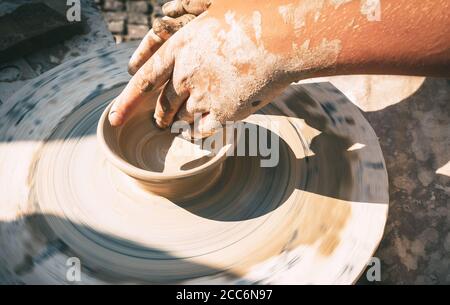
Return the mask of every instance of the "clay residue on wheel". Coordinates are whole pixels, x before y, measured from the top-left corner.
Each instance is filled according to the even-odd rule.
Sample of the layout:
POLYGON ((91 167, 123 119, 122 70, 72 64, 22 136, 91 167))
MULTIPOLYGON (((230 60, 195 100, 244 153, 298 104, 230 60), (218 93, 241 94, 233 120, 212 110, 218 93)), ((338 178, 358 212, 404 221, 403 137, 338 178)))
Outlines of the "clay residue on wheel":
POLYGON ((280 232, 276 239, 270 240, 262 247, 258 253, 254 253, 242 263, 232 267, 230 271, 243 277, 255 267, 278 256, 282 256, 300 246, 317 246, 317 252, 324 258, 331 256, 338 247, 341 241, 341 233, 351 216, 352 209, 350 203, 343 201, 336 200, 310 193, 305 196, 308 198, 302 206, 299 214, 294 218, 286 219, 286 225, 289 229, 280 232))

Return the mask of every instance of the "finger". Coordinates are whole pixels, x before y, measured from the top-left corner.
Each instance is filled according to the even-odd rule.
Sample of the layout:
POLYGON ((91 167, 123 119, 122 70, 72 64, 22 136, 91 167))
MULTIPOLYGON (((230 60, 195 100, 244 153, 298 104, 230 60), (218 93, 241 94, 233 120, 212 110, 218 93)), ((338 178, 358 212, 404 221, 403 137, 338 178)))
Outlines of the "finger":
POLYGON ((169 126, 172 122, 176 114, 180 108, 185 102, 189 95, 188 90, 184 90, 178 91, 175 88, 172 80, 170 80, 164 87, 158 99, 155 110, 154 116, 156 124, 161 128, 165 128, 169 126))
POLYGON ((210 102, 204 99, 204 95, 199 95, 191 92, 189 97, 186 102, 182 104, 176 115, 176 119, 185 121, 190 123, 194 123, 194 117, 199 116, 205 113, 209 112, 209 108, 210 102))
POLYGON ((186 107, 187 102, 185 102, 180 108, 178 112, 175 117, 175 120, 180 121, 184 121, 190 123, 188 124, 192 124, 194 121, 194 114, 189 112, 186 107))
POLYGON ((176 0, 165 3, 162 7, 162 11, 164 15, 175 18, 187 13, 184 9, 181 0, 176 0))
POLYGON ((198 129, 199 132, 201 137, 204 138, 212 135, 218 130, 222 128, 222 124, 221 123, 216 117, 213 112, 208 112, 210 113, 204 113, 201 118, 199 122, 198 129))
POLYGON ((149 100, 149 97, 168 80, 173 70, 175 58, 173 50, 177 50, 172 45, 166 43, 144 64, 132 78, 125 88, 116 99, 109 113, 109 118, 111 125, 116 126, 122 125, 126 120, 134 108, 141 103, 149 100))
POLYGON ((129 74, 134 75, 145 62, 161 47, 164 42, 185 25, 195 18, 195 16, 191 14, 186 14, 177 18, 164 17, 155 19, 153 24, 153 28, 149 31, 133 54, 129 62, 128 69, 129 74))
POLYGON ((185 138, 203 138, 209 136, 214 128, 210 128, 200 127, 207 123, 207 125, 211 125, 210 121, 205 121, 209 114, 209 108, 208 103, 201 100, 192 95, 191 95, 186 102, 182 104, 176 116, 176 121, 183 121, 194 125, 188 133, 184 134, 185 138), (203 134, 200 130, 200 128, 206 129, 207 133, 203 134))
POLYGON ((185 25, 195 18, 197 16, 190 14, 186 14, 176 18, 172 18, 166 16, 162 18, 157 18, 153 23, 153 29, 156 35, 157 35, 163 40, 168 40, 171 36, 185 25))
POLYGON ((191 124, 193 123, 193 128, 188 130, 182 135, 187 139, 202 139, 210 136, 214 134, 218 130, 222 128, 222 124, 209 112, 200 113, 196 112, 196 113, 192 115, 188 115, 186 120, 180 119, 180 121, 185 121, 191 124))
POLYGON ((187 13, 196 15, 197 16, 207 10, 211 4, 212 0, 174 0, 176 1, 171 1, 163 5, 162 10, 164 15, 175 18, 183 15, 187 13))
POLYGON ((212 2, 212 0, 181 0, 182 5, 184 9, 187 13, 193 14, 197 16, 199 15, 208 9, 212 2))
POLYGON ((164 40, 159 37, 152 28, 146 35, 141 42, 138 47, 133 54, 129 62, 128 67, 128 71, 130 75, 134 75, 147 60, 161 47, 164 42, 164 40))

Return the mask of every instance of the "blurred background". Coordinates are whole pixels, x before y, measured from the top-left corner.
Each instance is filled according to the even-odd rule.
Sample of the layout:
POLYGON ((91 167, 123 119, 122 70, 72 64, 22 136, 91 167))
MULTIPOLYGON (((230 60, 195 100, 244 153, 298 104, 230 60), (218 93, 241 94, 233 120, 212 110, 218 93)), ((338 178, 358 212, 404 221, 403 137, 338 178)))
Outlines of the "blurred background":
POLYGON ((102 12, 105 20, 108 26, 108 30, 113 34, 115 40, 118 44, 125 41, 137 40, 142 39, 151 27, 154 18, 162 16, 161 6, 169 0, 94 0, 95 3, 102 12))

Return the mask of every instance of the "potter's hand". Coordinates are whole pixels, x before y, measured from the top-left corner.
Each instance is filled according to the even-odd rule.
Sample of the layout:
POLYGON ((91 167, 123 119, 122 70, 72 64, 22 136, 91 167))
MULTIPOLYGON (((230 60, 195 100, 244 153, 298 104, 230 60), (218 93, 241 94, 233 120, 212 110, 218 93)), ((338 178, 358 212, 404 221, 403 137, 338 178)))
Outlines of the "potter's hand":
POLYGON ((157 90, 165 85, 156 105, 155 119, 160 126, 167 127, 176 116, 191 122, 195 112, 205 114, 200 125, 201 131, 208 133, 227 120, 241 119, 267 103, 292 81, 304 78, 342 74, 379 74, 448 75, 450 68, 450 35, 449 0, 421 0, 411 6, 410 0, 355 1, 279 0, 264 1, 252 0, 215 0, 208 11, 196 18, 171 37, 138 71, 113 105, 109 118, 112 125, 121 125, 127 118, 134 107, 145 101, 157 90))
POLYGON ((138 70, 159 48, 162 44, 181 28, 203 12, 210 6, 212 0, 175 0, 165 3, 162 8, 163 12, 166 16, 162 18, 155 19, 153 23, 152 28, 144 38, 130 59, 128 66, 128 70, 131 75, 134 75, 138 70))
POLYGON ((111 110, 110 120, 113 125, 120 125, 136 105, 146 101, 153 91, 165 84, 156 106, 155 115, 156 123, 161 127, 167 127, 172 123, 176 114, 178 119, 192 122, 196 113, 203 114, 199 129, 204 135, 209 134, 227 121, 232 121, 244 118, 266 104, 291 82, 285 72, 284 55, 269 54, 264 46, 263 35, 267 42, 280 43, 283 38, 275 31, 261 32, 261 16, 250 11, 237 8, 231 12, 224 11, 223 1, 220 7, 214 8, 215 3, 208 13, 200 16, 181 29, 170 39, 143 65, 117 99, 111 110))

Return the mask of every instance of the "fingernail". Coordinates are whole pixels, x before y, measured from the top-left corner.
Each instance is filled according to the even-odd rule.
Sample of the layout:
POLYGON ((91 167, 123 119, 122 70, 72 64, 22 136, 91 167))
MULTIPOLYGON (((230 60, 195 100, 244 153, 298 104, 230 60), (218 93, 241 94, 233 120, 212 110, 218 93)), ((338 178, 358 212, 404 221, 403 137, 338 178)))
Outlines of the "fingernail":
POLYGON ((120 126, 122 124, 123 118, 120 114, 115 111, 114 111, 109 114, 109 120, 111 125, 115 127, 116 126, 120 126))
POLYGON ((128 66, 128 73, 133 76, 137 71, 137 68, 136 70, 135 65, 130 63, 128 66))

